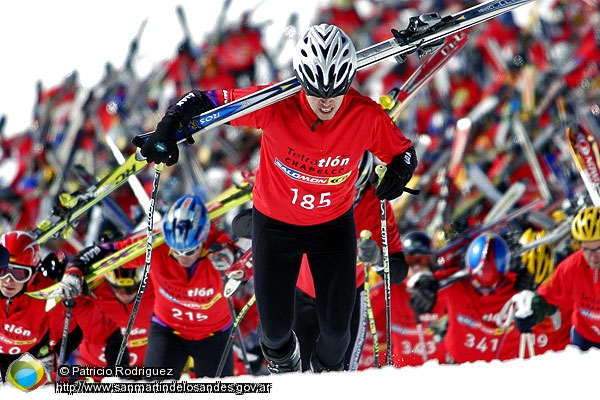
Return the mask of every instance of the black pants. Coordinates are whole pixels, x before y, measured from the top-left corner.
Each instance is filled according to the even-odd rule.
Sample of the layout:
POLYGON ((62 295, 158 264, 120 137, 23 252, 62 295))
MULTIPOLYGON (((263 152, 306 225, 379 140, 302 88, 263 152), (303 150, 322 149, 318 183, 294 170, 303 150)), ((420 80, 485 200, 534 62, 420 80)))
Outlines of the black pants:
MULTIPOLYGON (((156 376, 151 379, 179 379, 189 356, 193 357, 194 365, 194 372, 196 377, 215 377, 219 363, 225 347, 231 328, 224 331, 215 333, 214 335, 202 340, 186 340, 175 334, 172 330, 157 323, 151 321, 147 349, 145 357, 145 366, 159 368, 173 368, 173 376, 156 376)), ((221 376, 233 376, 233 361, 231 349, 229 349, 226 363, 221 376)))
POLYGON ((593 342, 584 338, 576 331, 574 327, 571 327, 571 332, 570 336, 571 340, 571 344, 575 345, 581 349, 583 351, 587 351, 591 349, 592 348, 600 348, 600 343, 593 342))
MULTIPOLYGON (((316 301, 300 289, 296 289, 295 312, 293 329, 297 336, 300 345, 300 349, 302 364, 302 371, 307 371, 309 368, 310 357, 320 333, 320 329, 317 314, 316 301)), ((356 295, 354 307, 352 314, 350 328, 350 341, 344 359, 344 370, 356 370, 365 339, 365 325, 366 321, 365 310, 362 304, 364 300, 363 296, 364 292, 363 287, 356 288, 356 295)))
POLYGON ((320 329, 320 335, 315 345, 315 351, 322 364, 327 367, 334 367, 342 362, 350 340, 350 321, 354 304, 356 288, 355 266, 356 262, 356 231, 352 209, 330 222, 311 226, 299 226, 286 224, 267 217, 254 209, 252 240, 256 302, 260 323, 260 340, 263 345, 273 349, 279 349, 289 342, 294 318, 295 289, 303 253, 307 255, 315 287, 317 312, 320 329))

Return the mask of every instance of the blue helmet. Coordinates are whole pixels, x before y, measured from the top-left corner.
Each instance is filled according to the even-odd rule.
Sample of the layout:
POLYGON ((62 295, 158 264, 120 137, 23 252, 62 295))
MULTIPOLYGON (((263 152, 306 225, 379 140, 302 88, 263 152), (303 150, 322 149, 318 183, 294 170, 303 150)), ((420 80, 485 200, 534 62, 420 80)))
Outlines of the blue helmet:
POLYGON ((199 247, 206 239, 208 235, 210 227, 210 220, 207 208, 198 195, 185 195, 176 201, 170 208, 163 223, 163 230, 165 241, 170 248, 177 251, 185 251, 199 247))
POLYGON ((508 272, 510 265, 511 255, 510 250, 506 242, 499 236, 495 234, 487 233, 479 236, 471 242, 467 250, 465 261, 468 269, 471 282, 478 291, 485 290, 493 291, 503 282, 504 278, 508 272))

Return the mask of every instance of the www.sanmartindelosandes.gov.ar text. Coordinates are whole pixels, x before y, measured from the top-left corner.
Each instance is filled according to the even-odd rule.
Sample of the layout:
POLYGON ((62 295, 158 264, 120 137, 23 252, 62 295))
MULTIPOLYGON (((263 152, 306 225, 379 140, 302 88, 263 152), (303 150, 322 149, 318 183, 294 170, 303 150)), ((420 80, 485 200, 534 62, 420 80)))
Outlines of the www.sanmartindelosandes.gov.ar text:
POLYGON ((55 382, 55 393, 64 393, 72 395, 78 393, 104 393, 108 394, 121 393, 218 393, 242 395, 248 393, 270 393, 272 388, 272 383, 259 383, 223 382, 219 381, 213 382, 162 381, 148 382, 113 382, 107 383, 101 382, 79 381, 72 382, 55 382))

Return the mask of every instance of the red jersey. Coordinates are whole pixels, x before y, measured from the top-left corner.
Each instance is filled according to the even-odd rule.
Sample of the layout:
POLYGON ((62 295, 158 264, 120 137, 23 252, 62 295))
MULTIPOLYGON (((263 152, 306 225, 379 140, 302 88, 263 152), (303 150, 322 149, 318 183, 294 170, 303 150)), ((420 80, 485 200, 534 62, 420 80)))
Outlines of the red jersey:
MULTIPOLYGON (((185 268, 172 257, 169 245, 163 244, 153 249, 151 262, 150 277, 153 281, 155 294, 154 311, 155 316, 185 340, 202 340, 219 331, 223 330, 232 324, 232 318, 227 300, 223 295, 223 280, 220 272, 215 269, 210 261, 206 256, 206 250, 199 260, 192 275, 188 276, 189 268, 185 268)), ((229 236, 213 227, 203 245, 205 250, 215 243, 233 242, 229 236)), ((118 249, 122 248, 135 241, 137 236, 123 241, 115 243, 118 249)), ((138 258, 143 264, 144 254, 138 258)))
MULTIPOLYGON (((391 311, 392 349, 392 364, 397 367, 422 365, 426 360, 436 360, 440 363, 446 363, 446 350, 443 342, 437 343, 434 339, 435 332, 428 325, 442 318, 445 314, 443 305, 438 302, 431 313, 421 314, 421 321, 424 343, 421 342, 420 333, 415 314, 409 304, 410 294, 404 282, 390 286, 391 311)), ((380 363, 385 362, 386 327, 386 316, 384 286, 380 284, 371 290, 371 300, 377 331, 380 352, 379 357, 380 363)), ((370 363, 362 367, 371 367, 373 350, 372 338, 368 335, 369 340, 365 343, 362 358, 370 363)))
MULTIPOLYGON (((10 299, 0 295, 0 354, 23 354, 42 341, 44 337, 48 332, 51 347, 58 343, 62 338, 66 309, 63 305, 58 305, 48 312, 45 311, 46 302, 22 294, 10 299)), ((74 308, 70 325, 71 332, 79 325, 86 339, 91 341, 104 344, 108 336, 114 332, 117 328, 116 324, 88 299, 83 297, 78 297, 74 308)), ((56 282, 37 274, 27 285, 26 290, 33 291, 48 287, 56 282)))
POLYGON ((484 296, 479 294, 467 278, 441 289, 438 293, 437 303, 441 303, 448 313, 448 327, 444 340, 445 345, 450 356, 457 363, 473 362, 481 360, 490 361, 495 359, 504 360, 518 358, 520 335, 513 322, 506 330, 498 326, 496 322, 499 314, 505 304, 517 291, 513 288, 514 282, 514 275, 509 275, 501 285, 493 292, 484 296))
MULTIPOLYGON (((598 271, 591 268, 584 259, 582 250, 578 250, 558 264, 550 281, 538 288, 537 292, 550 304, 566 309, 572 309, 572 325, 582 337, 595 343, 600 343, 600 279, 598 271)), ((569 322, 563 320, 563 324, 569 322)))
MULTIPOLYGON (((149 279, 147 288, 143 296, 131 331, 128 340, 128 348, 130 356, 129 363, 130 366, 143 366, 148 340, 148 331, 154 304, 155 295, 152 283, 152 279, 149 279)), ((97 298, 96 304, 121 328, 121 332, 124 334, 129 322, 134 303, 124 304, 117 299, 111 290, 109 284, 105 281, 99 287, 94 290, 94 294, 97 298)), ((89 340, 85 335, 79 347, 79 355, 82 365, 89 365, 106 366, 105 351, 104 343, 95 343, 89 340)))
MULTIPOLYGON (((381 222, 379 210, 380 199, 375 195, 375 189, 372 185, 367 187, 354 207, 354 211, 355 223, 357 231, 357 240, 360 235, 360 232, 365 229, 371 231, 373 240, 381 247, 381 222)), ((401 252, 402 248, 398 226, 395 220, 393 209, 390 203, 386 202, 386 209, 388 236, 388 249, 389 253, 394 253, 401 252)), ((297 287, 305 293, 314 298, 316 297, 312 277, 306 256, 303 255, 301 267, 297 283, 297 287)), ((364 263, 357 263, 356 272, 357 287, 363 286, 365 280, 364 267, 364 263)))
MULTIPOLYGON (((28 351, 42 340, 47 333, 51 333, 50 339, 55 343, 61 340, 64 318, 63 307, 56 307, 46 314, 45 307, 46 302, 34 299, 24 294, 19 295, 10 299, 0 295, 0 354, 22 354, 28 351)), ((49 286, 55 282, 36 274, 28 284, 26 290, 34 290, 49 286)))
MULTIPOLYGON (((328 222, 340 216, 352 208, 358 167, 365 150, 369 150, 384 163, 390 163, 393 157, 406 151, 412 145, 378 103, 351 88, 344 98, 339 110, 331 120, 320 121, 310 107, 304 91, 300 93, 231 121, 234 126, 249 126, 263 130, 260 149, 260 166, 257 173, 253 194, 254 207, 268 217, 290 224, 305 226, 328 222)), ((216 92, 221 104, 236 100, 263 87, 254 87, 246 89, 233 89, 216 92)))

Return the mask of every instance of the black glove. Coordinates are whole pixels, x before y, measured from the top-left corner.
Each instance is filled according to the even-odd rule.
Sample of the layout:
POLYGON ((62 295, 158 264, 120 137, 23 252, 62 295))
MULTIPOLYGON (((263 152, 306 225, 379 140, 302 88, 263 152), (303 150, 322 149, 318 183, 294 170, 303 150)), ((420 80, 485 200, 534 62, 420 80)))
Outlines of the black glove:
POLYGON ((409 306, 418 314, 430 313, 432 310, 437 300, 437 294, 439 287, 439 282, 429 273, 421 273, 412 287, 412 293, 409 300, 409 306))
POLYGON ((79 269, 83 274, 87 274, 92 264, 103 259, 104 258, 115 251, 115 246, 111 243, 104 243, 102 244, 89 246, 80 251, 67 265, 67 271, 73 268, 79 269))
POLYGON ((377 243, 371 239, 364 239, 360 238, 357 243, 357 257, 358 261, 365 263, 372 264, 376 269, 376 266, 380 266, 382 261, 382 251, 377 243))
POLYGON ((158 124, 154 133, 142 144, 135 141, 133 144, 139 147, 141 155, 145 157, 148 162, 165 163, 168 167, 178 162, 179 152, 176 134, 180 127, 184 128, 185 136, 188 143, 193 144, 192 132, 189 129, 188 124, 194 117, 214 108, 214 104, 210 100, 203 91, 194 90, 186 94, 177 102, 169 107, 165 115, 158 124))
POLYGON ((554 314, 559 308, 548 303, 540 296, 536 292, 529 290, 524 290, 512 296, 511 301, 515 304, 516 308, 514 316, 515 318, 515 324, 518 330, 523 333, 530 333, 533 327, 543 321, 546 316, 554 314))
POLYGON ((412 177, 412 175, 418 164, 416 153, 414 147, 411 147, 401 154, 393 158, 391 163, 386 166, 386 171, 378 185, 375 193, 380 200, 392 200, 400 196, 404 191, 406 185, 412 177))
POLYGON ((533 315, 525 318, 515 318, 515 324, 520 333, 531 333, 533 327, 536 325, 534 316, 533 315))

